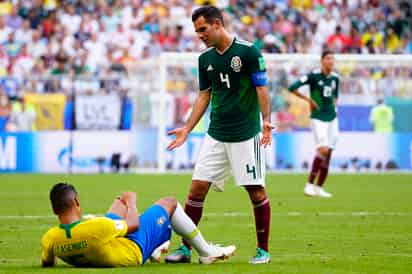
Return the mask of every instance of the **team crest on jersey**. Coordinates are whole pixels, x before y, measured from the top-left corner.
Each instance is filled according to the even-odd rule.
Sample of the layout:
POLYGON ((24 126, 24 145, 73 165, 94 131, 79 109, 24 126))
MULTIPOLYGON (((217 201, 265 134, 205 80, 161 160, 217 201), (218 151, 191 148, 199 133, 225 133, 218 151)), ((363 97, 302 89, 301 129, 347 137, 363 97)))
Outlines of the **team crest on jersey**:
POLYGON ((163 217, 159 217, 157 220, 157 224, 160 226, 162 226, 166 221, 167 220, 163 217))
POLYGON ((321 79, 318 83, 319 86, 322 86, 324 84, 322 80, 321 79))
POLYGON ((232 57, 231 61, 231 65, 232 69, 236 72, 240 72, 242 66, 242 62, 239 56, 236 56, 232 57))

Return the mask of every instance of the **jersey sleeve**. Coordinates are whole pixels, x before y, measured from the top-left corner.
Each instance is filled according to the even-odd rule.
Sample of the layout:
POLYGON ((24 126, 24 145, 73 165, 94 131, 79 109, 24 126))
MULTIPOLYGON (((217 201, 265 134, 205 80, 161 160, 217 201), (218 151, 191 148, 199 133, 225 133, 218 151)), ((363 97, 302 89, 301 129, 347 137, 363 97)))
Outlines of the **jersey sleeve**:
POLYGON ((200 91, 206 90, 211 87, 211 82, 208 77, 206 65, 201 55, 198 60, 198 65, 199 83, 199 87, 200 91))
POLYGON ((258 48, 254 45, 252 45, 248 53, 248 69, 251 74, 258 72, 264 72, 266 71, 266 67, 264 59, 261 53, 258 48))
POLYGON ((265 86, 267 82, 266 67, 264 59, 261 53, 258 48, 254 45, 251 45, 248 51, 247 64, 247 65, 246 69, 250 75, 253 86, 257 87, 261 86, 265 86))
POLYGON ((47 232, 43 237, 41 241, 41 261, 47 264, 53 264, 54 262, 54 255, 53 250, 51 246, 51 242, 50 241, 47 232))
POLYGON ((311 74, 308 74, 303 76, 296 81, 291 84, 288 88, 288 89, 290 92, 294 91, 298 89, 302 86, 309 84, 310 84, 311 74))
POLYGON ((127 224, 125 220, 114 220, 106 217, 102 217, 100 218, 95 218, 90 220, 89 227, 89 231, 98 238, 107 240, 113 238, 125 236, 127 233, 128 228, 127 224))

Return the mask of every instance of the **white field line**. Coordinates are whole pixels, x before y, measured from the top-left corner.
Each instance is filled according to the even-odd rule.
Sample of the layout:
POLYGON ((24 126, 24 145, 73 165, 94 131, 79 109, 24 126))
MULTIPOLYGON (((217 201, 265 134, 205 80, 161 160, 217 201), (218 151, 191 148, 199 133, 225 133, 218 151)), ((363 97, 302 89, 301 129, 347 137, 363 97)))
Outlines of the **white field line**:
MULTIPOLYGON (((355 217, 362 216, 378 216, 376 217, 385 216, 412 216, 412 212, 272 212, 272 216, 288 217, 301 216, 351 216, 355 217)), ((205 217, 251 217, 252 215, 251 213, 243 212, 212 212, 202 215, 205 217)), ((52 215, 0 215, 0 219, 42 219, 57 218, 52 215)), ((102 215, 97 214, 98 217, 102 215)))

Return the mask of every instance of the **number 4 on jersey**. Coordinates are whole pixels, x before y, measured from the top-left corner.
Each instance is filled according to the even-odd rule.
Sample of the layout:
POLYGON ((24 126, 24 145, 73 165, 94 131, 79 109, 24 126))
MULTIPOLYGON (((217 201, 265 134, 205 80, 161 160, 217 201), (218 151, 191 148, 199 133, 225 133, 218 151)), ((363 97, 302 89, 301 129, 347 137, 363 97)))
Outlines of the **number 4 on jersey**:
POLYGON ((221 73, 220 71, 220 79, 222 83, 226 83, 227 88, 230 88, 230 84, 229 75, 227 74, 223 75, 222 71, 221 73))

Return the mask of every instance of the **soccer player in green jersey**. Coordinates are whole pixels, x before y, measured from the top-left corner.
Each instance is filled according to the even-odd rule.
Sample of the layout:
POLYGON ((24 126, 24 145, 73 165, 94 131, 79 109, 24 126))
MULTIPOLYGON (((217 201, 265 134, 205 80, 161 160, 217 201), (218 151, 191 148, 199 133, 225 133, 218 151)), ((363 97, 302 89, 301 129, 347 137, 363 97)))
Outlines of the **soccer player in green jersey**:
MULTIPOLYGON (((255 256, 251 259, 250 264, 268 263, 270 259, 268 244, 270 225, 270 203, 264 187, 265 183, 265 162, 263 158, 262 148, 271 144, 273 127, 270 122, 270 105, 269 96, 266 86, 266 72, 264 60, 258 49, 251 43, 233 37, 225 30, 222 14, 218 8, 210 6, 204 6, 194 11, 192 18, 197 36, 209 47, 199 56, 199 83, 200 91, 189 118, 183 127, 172 130, 168 134, 173 134, 177 137, 169 144, 168 149, 173 149, 183 144, 211 102, 210 124, 195 166, 192 182, 185 208, 185 212, 191 217, 195 224, 199 223, 202 213, 204 201, 211 185, 215 190, 223 191, 224 183, 228 176, 231 168, 236 184, 245 188, 249 195, 254 211, 257 240, 257 248, 255 256), (260 114, 263 119, 261 128, 260 114)), ((190 262, 191 256, 190 245, 184 240, 182 245, 172 254, 166 257, 166 262, 190 262)))
POLYGON ((305 186, 304 193, 309 196, 317 196, 329 198, 333 195, 325 191, 323 187, 328 173, 330 160, 332 152, 336 145, 338 137, 338 123, 336 111, 336 106, 339 90, 339 77, 336 73, 332 71, 334 67, 334 56, 331 51, 327 50, 322 53, 321 60, 321 69, 312 71, 312 72, 302 77, 288 87, 290 92, 308 102, 311 109, 311 121, 317 148, 317 153, 313 161, 311 172, 309 176, 308 182, 305 186), (304 85, 309 85, 310 91, 310 98, 298 92, 298 89, 304 85), (317 176, 317 185, 313 182, 317 176))

